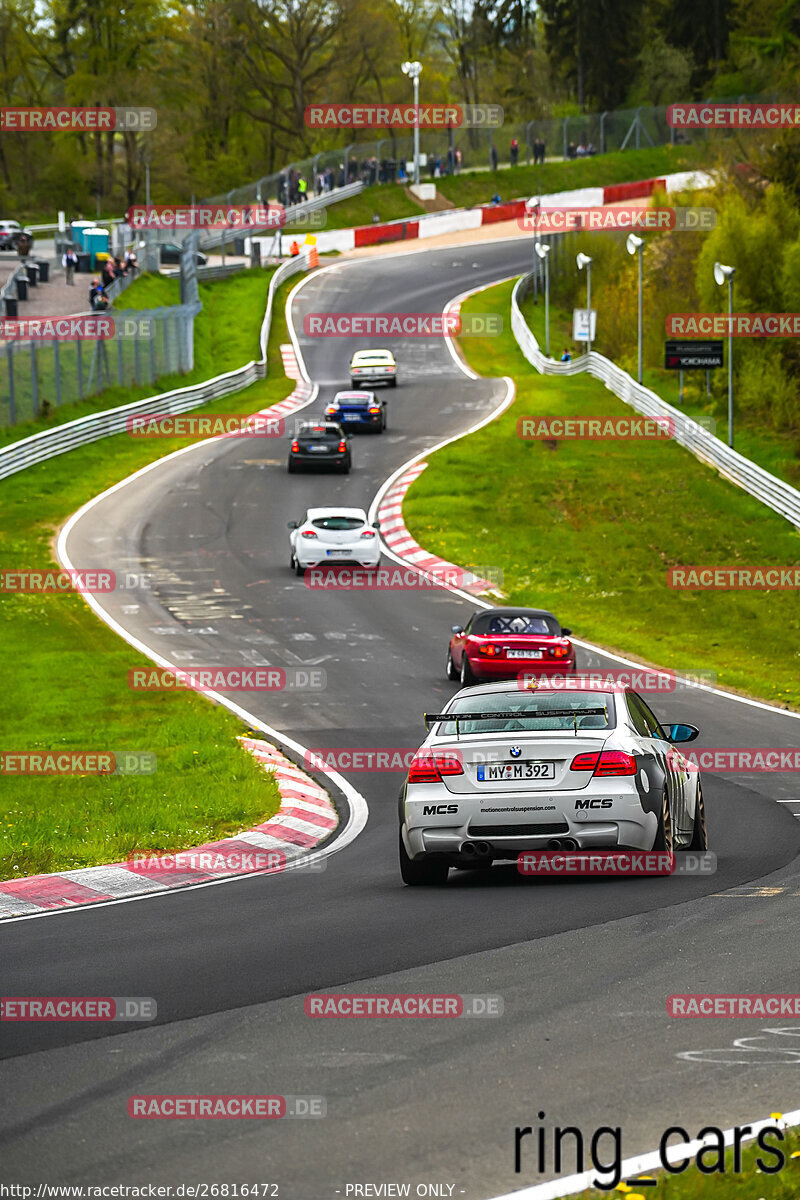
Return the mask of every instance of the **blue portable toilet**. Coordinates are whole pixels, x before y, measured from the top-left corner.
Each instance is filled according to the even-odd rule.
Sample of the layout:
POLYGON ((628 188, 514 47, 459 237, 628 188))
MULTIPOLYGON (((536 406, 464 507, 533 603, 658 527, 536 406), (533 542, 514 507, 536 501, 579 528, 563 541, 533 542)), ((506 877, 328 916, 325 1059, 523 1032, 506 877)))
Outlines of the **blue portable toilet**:
POLYGON ((91 255, 91 270, 96 270, 96 253, 109 253, 109 231, 98 227, 93 227, 82 230, 84 250, 91 255))

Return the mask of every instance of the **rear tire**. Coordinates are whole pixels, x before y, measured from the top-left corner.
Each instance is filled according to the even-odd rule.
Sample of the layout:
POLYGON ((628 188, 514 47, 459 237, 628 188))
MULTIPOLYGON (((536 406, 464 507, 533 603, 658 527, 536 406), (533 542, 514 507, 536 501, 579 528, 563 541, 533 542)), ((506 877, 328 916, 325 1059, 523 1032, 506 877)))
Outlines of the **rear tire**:
POLYGON ((399 855, 401 876, 405 886, 441 886, 446 884, 449 870, 447 863, 437 859, 431 858, 416 860, 410 859, 406 851, 402 836, 400 832, 399 845, 399 855))
POLYGON ((665 788, 663 795, 657 830, 652 849, 656 851, 666 852, 671 855, 674 853, 673 828, 668 794, 665 788))
POLYGON ((706 851, 708 847, 708 839, 706 817, 702 789, 698 785, 698 790, 696 807, 692 837, 687 849, 691 851, 706 851))
POLYGON ((288 473, 295 473, 297 468, 296 467, 296 463, 290 459, 287 465, 288 473))
POLYGON ((306 568, 300 565, 295 557, 294 563, 294 567, 295 573, 298 577, 303 577, 305 573, 306 568))
POLYGON ((465 650, 462 655, 462 660, 460 674, 460 679, 462 686, 470 686, 476 682, 476 678, 470 666, 466 652, 465 650))
POLYGON ((397 384, 397 379, 393 377, 390 381, 390 385, 392 388, 396 388, 397 384))
POLYGON ((456 681, 459 679, 459 673, 454 664, 452 659, 452 655, 450 649, 448 649, 446 665, 446 675, 449 680, 456 681))
POLYGON ((342 473, 346 474, 350 473, 351 467, 351 463, 349 459, 343 463, 342 468, 342 473))

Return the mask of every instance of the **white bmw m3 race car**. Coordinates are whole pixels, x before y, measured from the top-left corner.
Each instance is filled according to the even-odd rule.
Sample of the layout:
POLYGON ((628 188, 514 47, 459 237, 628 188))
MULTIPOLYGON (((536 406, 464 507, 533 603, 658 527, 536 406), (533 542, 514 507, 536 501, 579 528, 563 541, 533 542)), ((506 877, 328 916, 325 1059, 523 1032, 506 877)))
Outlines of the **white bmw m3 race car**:
POLYGON ((410 886, 444 884, 450 867, 489 866, 493 860, 516 860, 521 851, 544 850, 573 851, 707 849, 707 832, 699 771, 674 747, 697 737, 698 729, 686 724, 661 724, 643 699, 630 689, 571 688, 567 691, 533 683, 527 689, 506 681, 460 690, 439 714, 426 715, 427 737, 413 759, 400 798, 400 864, 403 881, 410 886))

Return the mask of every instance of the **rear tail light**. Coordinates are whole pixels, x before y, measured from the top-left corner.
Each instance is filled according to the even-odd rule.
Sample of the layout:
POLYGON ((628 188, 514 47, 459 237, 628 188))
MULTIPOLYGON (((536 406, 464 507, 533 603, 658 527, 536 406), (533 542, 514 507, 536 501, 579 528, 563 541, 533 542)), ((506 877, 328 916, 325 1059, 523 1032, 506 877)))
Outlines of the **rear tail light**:
POLYGON ((387 371, 392 372, 396 370, 396 366, 388 366, 386 367, 387 371))
POLYGON ((555 658, 564 658, 568 656, 570 652, 570 646, 557 646, 559 645, 549 648, 550 655, 555 658))
POLYGON ((365 530, 359 535, 363 538, 374 538, 376 533, 372 530, 365 530))
POLYGON ((463 774, 463 768, 459 754, 453 753, 439 753, 421 752, 414 756, 409 768, 408 783, 432 783, 441 782, 443 776, 451 776, 463 774))
POLYGON ((494 657, 502 655, 503 651, 502 647, 497 646, 493 644, 477 644, 476 648, 478 653, 487 656, 494 657))
POLYGON ((624 752, 611 750, 605 750, 601 752, 582 753, 576 756, 571 763, 570 769, 574 771, 591 771, 595 777, 628 776, 636 774, 636 762, 634 757, 624 752))
POLYGON ((302 536, 306 538, 317 538, 317 533, 312 530, 302 530, 302 536))
POLYGON ((372 414, 379 414, 381 410, 379 406, 374 406, 369 408, 369 413, 372 414))
POLYGON ((325 416, 332 416, 336 414, 337 410, 335 406, 328 406, 325 411, 325 416))
POLYGON ((340 453, 344 453, 346 450, 346 443, 343 439, 339 442, 338 451, 340 453))
POLYGON ((299 452, 299 440, 294 440, 291 445, 291 452, 299 452))

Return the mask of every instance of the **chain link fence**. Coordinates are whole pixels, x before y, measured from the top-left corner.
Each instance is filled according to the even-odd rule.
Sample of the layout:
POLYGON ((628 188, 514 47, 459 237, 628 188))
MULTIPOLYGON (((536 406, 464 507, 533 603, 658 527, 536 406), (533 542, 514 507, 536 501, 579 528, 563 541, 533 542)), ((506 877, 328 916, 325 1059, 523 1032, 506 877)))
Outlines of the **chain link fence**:
MULTIPOLYGON (((667 106, 661 105, 507 123, 498 129, 470 128, 434 131, 420 130, 420 153, 427 159, 419 172, 422 182, 437 175, 480 169, 491 170, 495 160, 500 167, 512 163, 512 140, 517 139, 517 164, 534 163, 534 142, 544 143, 544 155, 551 160, 665 145, 703 143, 710 137, 709 129, 679 131, 666 124, 667 106)), ((373 140, 353 142, 291 162, 282 170, 207 200, 211 203, 232 204, 278 202, 288 206, 296 196, 296 180, 302 174, 308 185, 308 195, 323 194, 360 180, 366 186, 402 182, 413 176, 413 135, 388 132, 373 140)), ((743 96, 720 98, 714 102, 774 100, 772 95, 743 96)))
POLYGON ((10 426, 47 415, 54 409, 81 401, 114 386, 131 387, 153 384, 159 377, 189 372, 193 366, 193 322, 202 305, 195 303, 144 310, 118 310, 114 314, 114 336, 101 340, 62 339, 6 341, 0 348, 0 426, 10 426))

